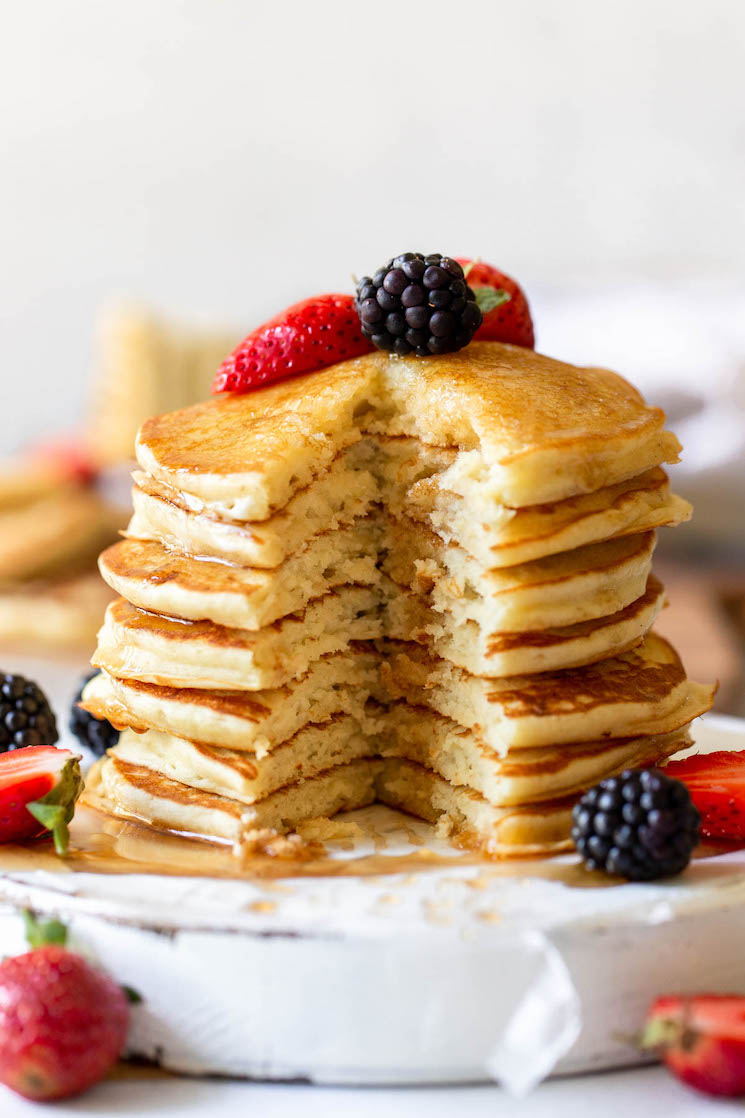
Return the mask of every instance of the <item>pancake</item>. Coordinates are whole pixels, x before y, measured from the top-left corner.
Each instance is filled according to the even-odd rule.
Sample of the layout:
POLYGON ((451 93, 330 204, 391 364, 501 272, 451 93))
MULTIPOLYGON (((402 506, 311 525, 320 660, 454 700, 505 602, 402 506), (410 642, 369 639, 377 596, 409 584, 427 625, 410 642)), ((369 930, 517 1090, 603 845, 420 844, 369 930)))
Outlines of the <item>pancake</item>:
POLYGON ((306 548, 271 570, 248 568, 195 558, 169 550, 156 541, 128 539, 115 544, 101 555, 99 565, 103 578, 114 590, 139 608, 170 616, 193 620, 206 619, 238 629, 259 630, 280 618, 304 608, 308 602, 346 584, 374 585, 379 577, 376 565, 376 524, 364 518, 352 527, 327 532, 315 537, 306 548))
POLYGON ((380 351, 240 396, 228 395, 145 422, 137 438, 137 456, 142 469, 157 481, 207 502, 237 520, 265 520, 329 467, 340 451, 358 441, 363 433, 416 437, 429 445, 459 449, 454 462, 442 476, 443 485, 460 495, 517 507, 564 499, 612 485, 669 461, 676 461, 680 447, 674 436, 664 430, 664 413, 645 405, 640 395, 621 377, 604 369, 580 369, 521 348, 481 341, 462 352, 426 360, 395 357, 380 351))
POLYGON ((573 799, 501 808, 489 803, 475 791, 461 786, 454 786, 432 771, 413 762, 398 758, 387 758, 376 773, 376 797, 387 804, 437 825, 440 832, 451 836, 461 845, 477 849, 488 857, 523 857, 555 854, 571 848, 571 835, 573 799))
POLYGON ((303 675, 276 689, 261 691, 214 691, 201 689, 166 687, 134 680, 118 679, 102 671, 90 681, 84 690, 82 706, 97 717, 108 719, 119 729, 128 727, 140 732, 151 729, 174 734, 198 742, 247 751, 261 758, 308 723, 321 724, 343 711, 361 720, 368 697, 379 689, 379 656, 370 646, 362 644, 315 660, 303 675))
POLYGON ((629 768, 653 765, 690 744, 686 730, 677 730, 667 735, 607 739, 602 742, 571 743, 523 750, 501 757, 482 740, 477 733, 425 708, 402 703, 390 709, 381 738, 381 755, 402 758, 431 769, 453 785, 467 787, 479 793, 491 804, 504 807, 561 798, 578 793, 605 778, 629 768))
POLYGON ((95 570, 47 581, 33 581, 0 588, 0 644, 37 651, 52 648, 89 650, 94 646, 102 615, 111 599, 111 593, 95 570))
POLYGON ((12 505, 0 512, 0 583, 44 578, 86 564, 93 566, 97 552, 115 538, 123 518, 94 491, 88 487, 58 484, 57 489, 24 504, 12 505))
POLYGON ((451 448, 430 447, 410 438, 367 437, 339 454, 321 475, 266 521, 239 522, 205 502, 164 485, 138 470, 133 491, 134 512, 127 534, 135 538, 158 540, 171 549, 246 566, 275 567, 321 532, 348 525, 365 514, 376 500, 396 516, 405 515, 435 531, 447 544, 458 543, 487 569, 519 564, 595 542, 681 522, 690 518, 691 505, 671 493, 665 472, 656 468, 614 486, 552 504, 513 509, 488 500, 475 505, 442 486, 440 475, 454 462, 457 452, 451 448))
MULTIPOLYGON (((388 521, 382 545, 390 551, 382 566, 395 582, 425 593, 435 610, 450 612, 456 625, 472 620, 496 632, 516 632, 551 626, 564 626, 619 611, 642 595, 647 581, 656 538, 653 532, 612 540, 514 567, 485 571, 460 548, 443 546, 435 535, 402 520, 388 521)), ((108 549, 99 559, 102 576, 114 590, 141 609, 185 619, 206 619, 236 628, 258 630, 336 587, 350 583, 374 585, 378 580, 376 565, 378 526, 374 519, 364 518, 351 527, 317 535, 306 548, 272 570, 239 567, 173 553, 154 541, 124 540, 108 549)))
POLYGON ((404 499, 388 502, 393 513, 403 513, 425 524, 448 544, 457 543, 487 569, 513 566, 604 540, 680 523, 689 519, 692 511, 690 504, 670 492, 668 478, 662 469, 654 468, 638 476, 588 494, 553 503, 514 509, 503 506, 473 509, 472 503, 443 488, 437 478, 430 477, 411 485, 404 499))
POLYGON ((288 785, 309 780, 335 767, 378 754, 406 759, 430 769, 454 785, 463 786, 479 793, 491 804, 504 807, 565 797, 628 767, 655 764, 691 743, 684 730, 661 736, 619 739, 526 750, 501 759, 474 733, 433 712, 402 703, 383 715, 381 709, 372 704, 362 725, 349 715, 340 715, 323 726, 308 725, 260 761, 243 752, 200 744, 152 730, 140 735, 126 729, 108 756, 148 769, 169 780, 247 804, 255 804, 288 785))
POLYGON ((294 830, 305 820, 369 805, 375 798, 375 774, 381 762, 361 760, 339 766, 310 780, 284 787, 252 806, 171 780, 147 768, 108 756, 93 767, 86 783, 85 801, 123 818, 146 824, 156 829, 214 841, 238 843, 250 836, 251 831, 267 829, 283 833, 294 830))
POLYGON ((656 540, 654 532, 626 536, 510 567, 486 570, 460 547, 444 545, 433 533, 405 518, 388 520, 382 543, 388 552, 381 567, 396 584, 425 595, 435 611, 447 613, 458 627, 475 620, 481 628, 492 632, 511 633, 566 626, 616 613, 638 599, 645 591, 656 540))
POLYGON ((51 460, 41 455, 32 455, 28 457, 18 457, 0 462, 0 513, 26 506, 56 494, 65 483, 61 478, 58 466, 51 460))
POLYGON ((346 586, 309 603, 302 613, 288 616, 255 633, 215 625, 208 621, 183 621, 142 611, 120 598, 108 607, 92 663, 113 676, 172 687, 203 688, 252 691, 278 687, 304 674, 315 659, 348 647, 351 641, 370 640, 380 635, 381 623, 377 614, 378 594, 368 587, 346 586))
POLYGON ((485 744, 498 753, 607 738, 666 734, 681 728, 711 708, 716 688, 688 680, 678 654, 666 640, 651 631, 637 647, 613 658, 571 670, 495 679, 472 676, 445 660, 431 656, 426 649, 407 642, 387 642, 385 649, 384 679, 387 693, 393 699, 403 698, 412 704, 423 704, 479 734, 485 744))
POLYGON ((629 606, 609 616, 567 626, 512 633, 485 632, 473 620, 457 626, 447 614, 438 614, 429 608, 420 596, 388 580, 384 585, 386 604, 384 621, 385 635, 396 640, 411 641, 424 645, 433 653, 474 675, 492 678, 559 670, 589 664, 624 652, 638 644, 651 627, 664 604, 664 589, 654 576, 650 574, 644 594, 629 606))
POLYGON ((134 538, 158 540, 166 546, 188 554, 218 558, 241 565, 256 567, 275 567, 304 546, 316 535, 336 528, 345 527, 366 514, 378 494, 378 485, 372 473, 356 464, 364 447, 359 443, 348 452, 340 455, 322 475, 310 485, 296 492, 286 506, 269 519, 246 524, 222 518, 199 501, 159 483, 141 472, 136 472, 133 493, 134 513, 126 533, 134 538))
POLYGON ((377 728, 376 708, 372 707, 364 718, 364 725, 349 715, 339 715, 322 725, 307 725, 261 760, 243 752, 192 742, 174 735, 151 730, 139 735, 126 729, 109 755, 152 770, 167 778, 248 804, 253 804, 287 785, 311 779, 333 767, 371 756, 370 737, 377 728))
POLYGON ((358 406, 365 410, 366 398, 375 378, 348 362, 302 377, 286 380, 244 395, 217 397, 195 406, 145 421, 136 439, 137 462, 152 478, 182 493, 207 501, 228 520, 264 520, 286 505, 292 496, 326 471, 339 453, 360 439, 360 429, 354 418, 358 406))

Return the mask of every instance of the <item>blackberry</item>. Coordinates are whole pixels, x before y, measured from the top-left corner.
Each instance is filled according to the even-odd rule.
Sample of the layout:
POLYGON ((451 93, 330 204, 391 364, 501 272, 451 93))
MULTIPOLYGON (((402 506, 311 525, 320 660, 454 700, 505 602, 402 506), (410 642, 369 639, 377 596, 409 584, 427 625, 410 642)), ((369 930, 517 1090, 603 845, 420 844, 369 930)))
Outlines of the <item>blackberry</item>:
POLYGON ((30 746, 53 745, 59 740, 55 716, 44 693, 36 683, 21 676, 8 673, 0 675, 0 753, 30 746))
POLYGON ((440 254, 425 255, 408 252, 392 258, 371 277, 365 275, 357 286, 355 305, 360 318, 363 333, 377 348, 403 355, 414 353, 419 356, 454 352, 467 345, 482 322, 482 313, 473 290, 466 283, 462 267, 454 260, 440 254))
POLYGON ((655 769, 624 771, 618 776, 605 779, 587 792, 574 807, 572 837, 578 851, 589 868, 600 869, 633 881, 644 881, 679 873, 687 866, 693 849, 699 841, 700 816, 692 802, 686 786, 655 769))
POLYGON ((79 689, 73 700, 70 713, 69 728, 78 741, 97 756, 101 756, 110 748, 116 745, 120 734, 108 720, 98 718, 81 708, 78 704, 82 697, 82 693, 87 683, 97 675, 98 671, 93 671, 83 678, 79 689))

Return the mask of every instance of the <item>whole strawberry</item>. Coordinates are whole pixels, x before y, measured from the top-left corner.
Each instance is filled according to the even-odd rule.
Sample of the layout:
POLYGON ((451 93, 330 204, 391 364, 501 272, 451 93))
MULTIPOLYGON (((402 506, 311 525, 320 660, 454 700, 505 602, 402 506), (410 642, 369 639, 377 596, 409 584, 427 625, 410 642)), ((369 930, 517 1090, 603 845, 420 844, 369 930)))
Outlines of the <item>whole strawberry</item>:
POLYGON ((641 1048, 656 1050, 669 1070, 688 1085, 708 1095, 730 1097, 745 1095, 745 997, 713 995, 687 997, 671 996, 658 998, 650 1009, 640 1041, 641 1048))
MULTIPOLYGON (((103 1078, 118 1058, 125 1044, 129 1017, 128 995, 108 976, 94 967, 81 956, 67 950, 62 942, 46 943, 22 955, 0 961, 0 1082, 29 1099, 40 1101, 64 1098, 82 1092, 103 1078)), ((46 926, 35 925, 37 942, 48 929, 52 938, 64 941, 64 927, 54 923, 46 926)))
POLYGON ((526 296, 517 282, 509 276, 491 265, 479 260, 474 262, 465 258, 458 258, 458 262, 464 269, 467 283, 475 292, 483 313, 483 323, 476 332, 475 339, 483 341, 489 340, 512 344, 533 349, 535 344, 534 326, 526 296), (495 294, 488 303, 483 288, 492 288, 495 294))
POLYGON ((212 393, 229 392, 243 393, 284 378, 314 371, 371 351, 374 346, 363 336, 352 295, 328 294, 313 297, 293 305, 248 335, 220 366, 212 386, 212 393))

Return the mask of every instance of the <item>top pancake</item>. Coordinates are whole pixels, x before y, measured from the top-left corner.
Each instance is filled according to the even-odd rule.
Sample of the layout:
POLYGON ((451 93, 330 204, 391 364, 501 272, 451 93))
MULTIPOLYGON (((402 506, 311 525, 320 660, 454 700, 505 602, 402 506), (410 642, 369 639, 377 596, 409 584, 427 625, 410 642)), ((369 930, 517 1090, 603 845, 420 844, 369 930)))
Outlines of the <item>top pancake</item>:
POLYGON ((142 468, 157 480, 202 502, 216 502, 238 519, 264 520, 329 465, 339 450, 357 441, 363 432, 417 437, 427 444, 457 448, 461 452, 442 480, 453 492, 467 492, 474 481, 495 501, 514 507, 560 500, 613 484, 678 457, 679 441, 664 429, 664 412, 646 406, 638 392, 621 377, 605 369, 575 367, 517 347, 482 341, 452 355, 422 359, 396 357, 380 351, 241 396, 225 396, 145 422, 137 439, 137 455, 142 468))

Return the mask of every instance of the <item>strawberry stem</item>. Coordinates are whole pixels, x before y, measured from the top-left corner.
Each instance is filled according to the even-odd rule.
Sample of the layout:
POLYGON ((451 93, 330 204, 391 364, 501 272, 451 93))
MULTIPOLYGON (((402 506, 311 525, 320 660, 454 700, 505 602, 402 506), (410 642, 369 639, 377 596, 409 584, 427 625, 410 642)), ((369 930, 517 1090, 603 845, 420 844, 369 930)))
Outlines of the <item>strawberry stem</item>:
POLYGON ((476 286, 472 288, 476 297, 476 302, 484 315, 499 306, 511 300, 511 295, 505 290, 499 287, 499 289, 487 286, 476 286))
POLYGON ((61 771, 57 782, 45 796, 26 805, 27 809, 40 824, 52 833, 56 852, 60 857, 67 852, 69 841, 68 825, 74 814, 76 802, 84 786, 79 765, 79 757, 74 756, 67 761, 61 771))
POLYGON ((670 1018, 658 1018, 649 1020, 638 1039, 638 1047, 643 1050, 664 1050, 680 1043, 685 1031, 683 1024, 670 1018))
POLYGON ((57 944, 65 947, 67 940, 67 929, 60 921, 52 920, 43 922, 38 920, 31 910, 25 909, 23 915, 27 942, 33 950, 49 944, 57 944))

